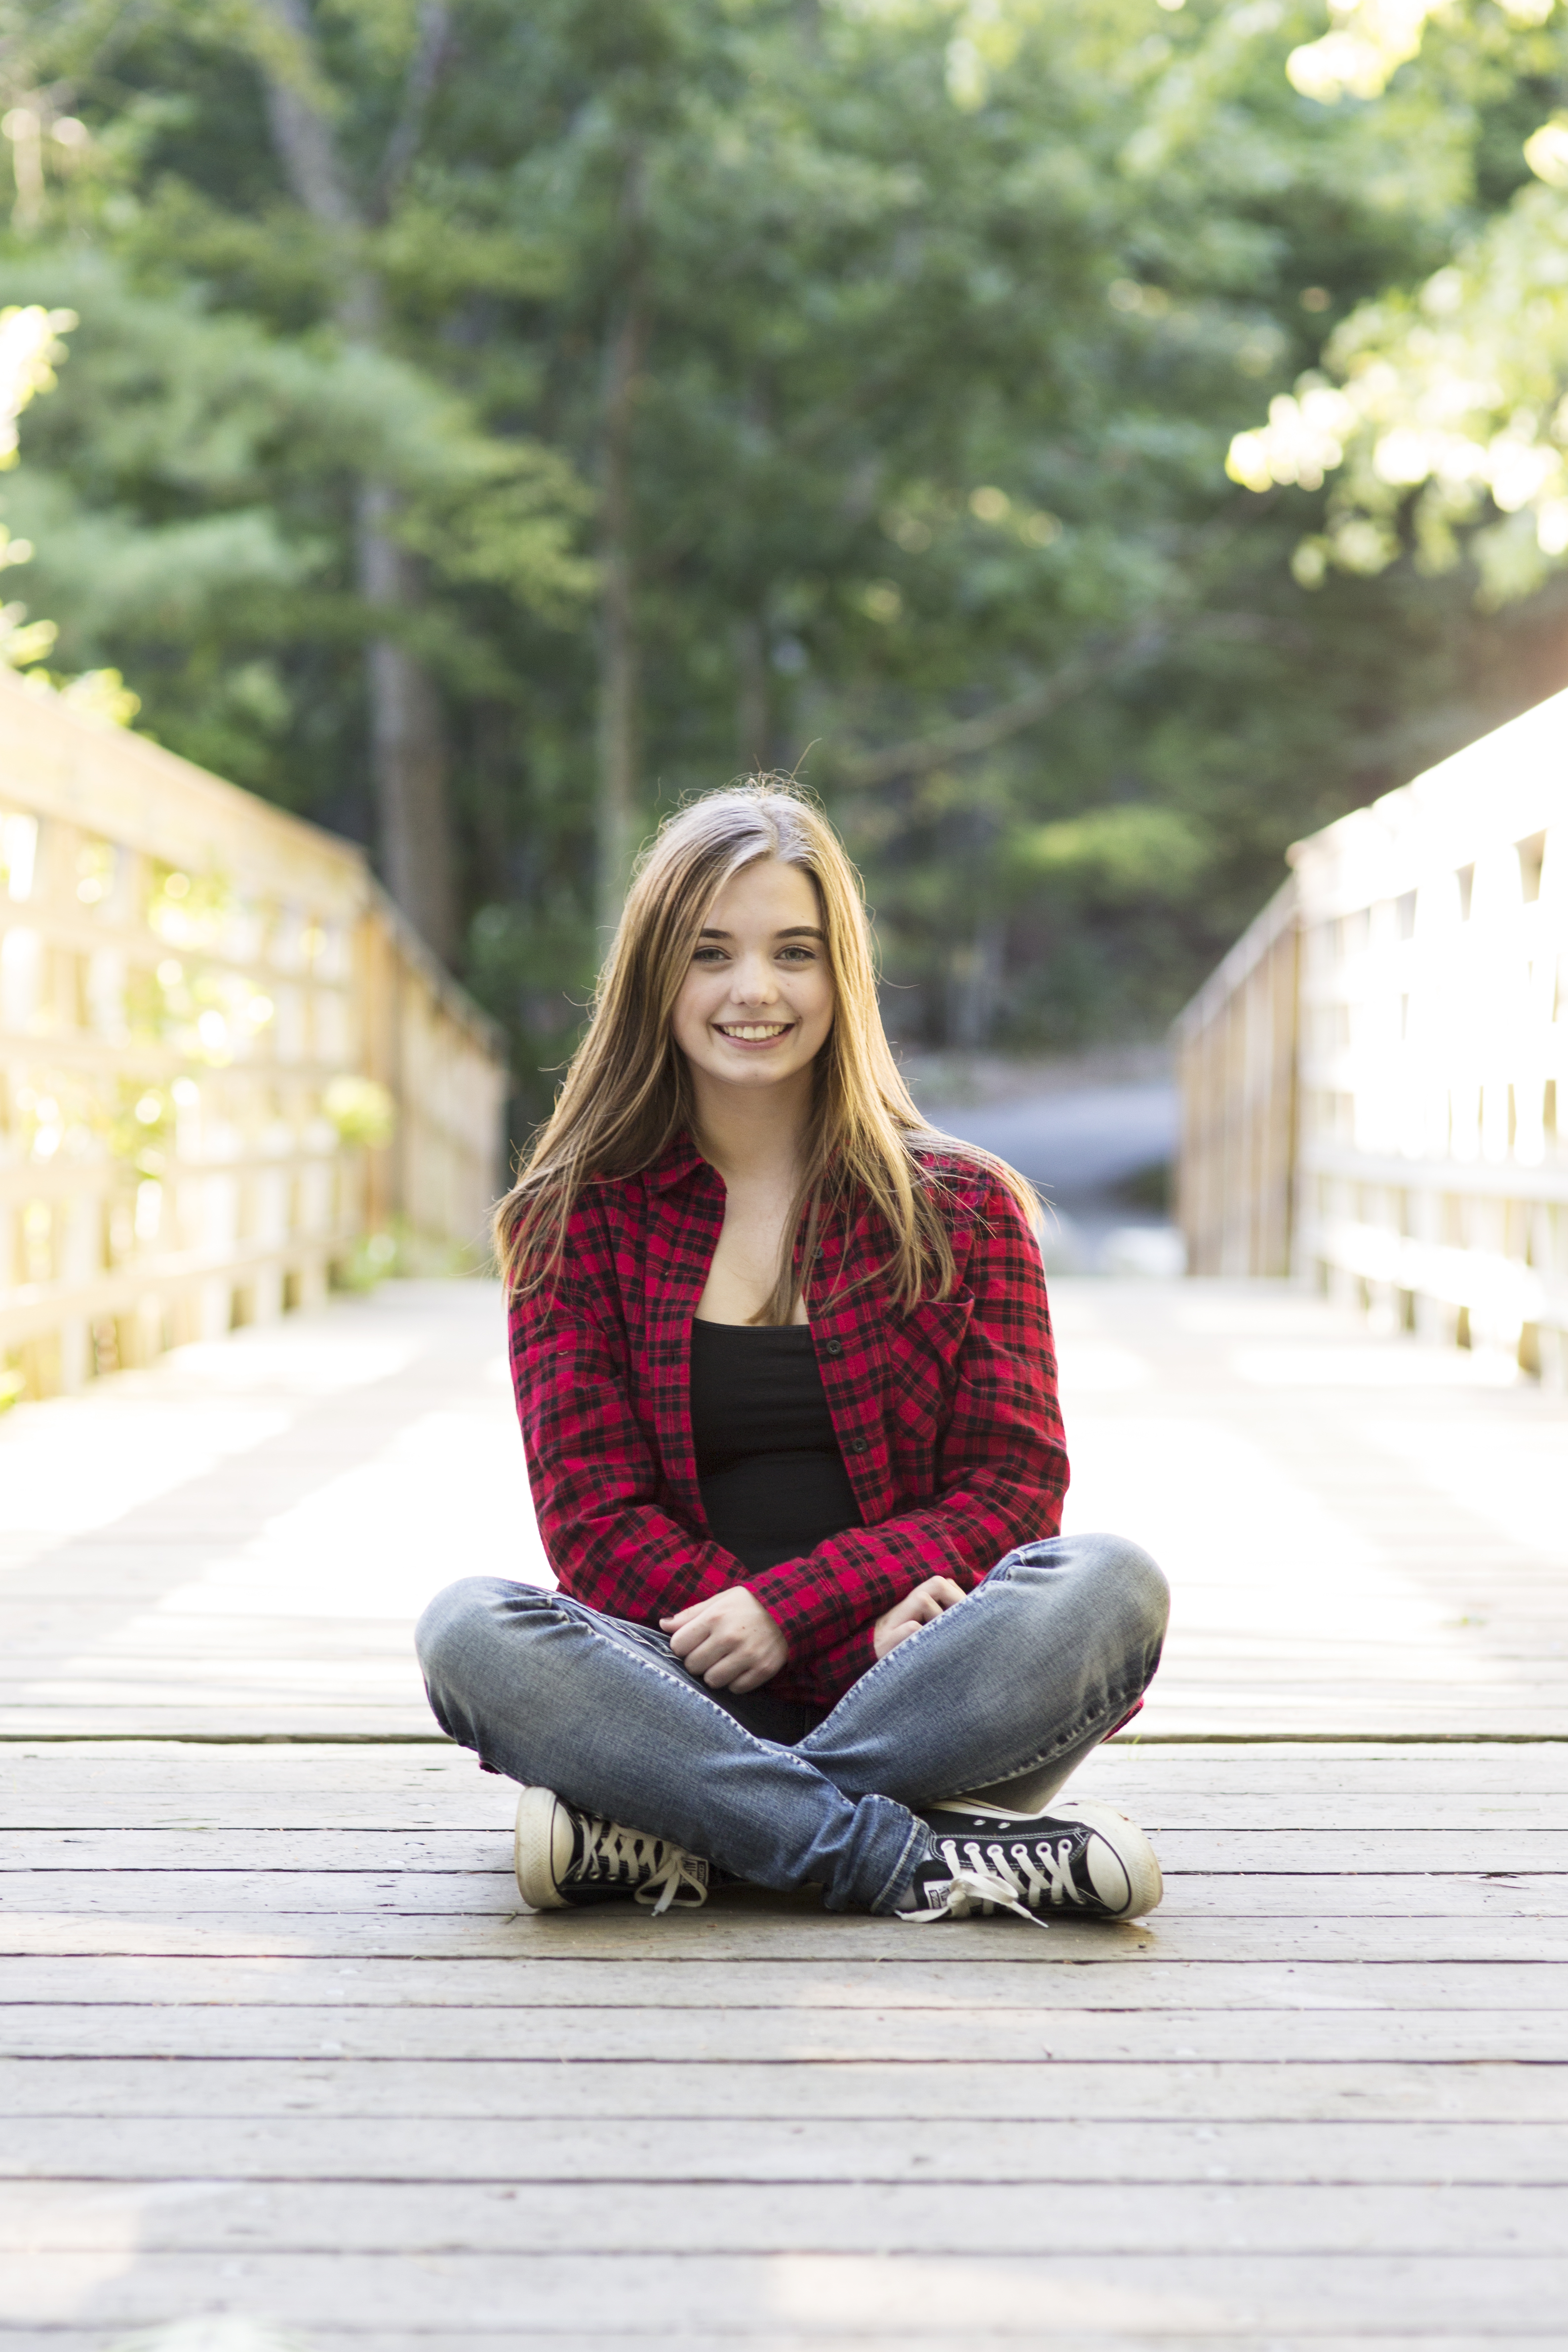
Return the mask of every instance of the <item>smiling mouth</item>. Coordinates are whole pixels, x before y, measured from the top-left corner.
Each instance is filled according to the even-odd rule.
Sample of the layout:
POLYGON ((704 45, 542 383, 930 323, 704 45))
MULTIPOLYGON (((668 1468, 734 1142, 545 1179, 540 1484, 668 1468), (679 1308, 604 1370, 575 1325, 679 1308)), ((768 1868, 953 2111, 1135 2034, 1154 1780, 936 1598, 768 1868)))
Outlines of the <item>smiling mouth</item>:
POLYGON ((751 1043, 769 1042, 787 1033, 795 1024, 791 1023, 772 1023, 768 1024, 714 1024, 720 1034, 735 1042, 751 1043))

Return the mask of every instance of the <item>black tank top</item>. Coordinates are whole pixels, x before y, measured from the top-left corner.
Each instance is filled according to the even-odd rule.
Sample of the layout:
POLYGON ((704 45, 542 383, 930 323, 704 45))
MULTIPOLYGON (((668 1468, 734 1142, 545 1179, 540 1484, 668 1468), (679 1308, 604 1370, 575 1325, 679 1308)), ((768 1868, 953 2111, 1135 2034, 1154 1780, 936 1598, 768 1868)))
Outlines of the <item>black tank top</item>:
POLYGON ((809 1326, 733 1326, 694 1319, 691 1327, 690 1419, 701 1496, 711 1536, 753 1573, 808 1553, 826 1538, 863 1522, 833 1429, 809 1326))

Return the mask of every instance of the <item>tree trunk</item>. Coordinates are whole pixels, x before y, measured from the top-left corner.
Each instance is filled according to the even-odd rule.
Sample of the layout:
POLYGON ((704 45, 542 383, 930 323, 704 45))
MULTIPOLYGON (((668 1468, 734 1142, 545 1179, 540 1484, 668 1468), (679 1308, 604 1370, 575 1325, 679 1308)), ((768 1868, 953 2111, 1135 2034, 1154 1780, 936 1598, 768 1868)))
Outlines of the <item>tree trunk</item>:
MULTIPOLYGON (((380 866, 391 895, 431 948, 449 963, 459 943, 443 716, 436 681, 395 626, 373 635, 364 654, 380 866)), ((265 89, 273 140, 294 194, 312 218, 347 240, 359 241, 368 224, 353 194, 327 121, 305 84, 268 68, 265 89)), ((364 604, 391 621, 416 609, 421 598, 416 565, 394 536, 398 496, 389 484, 367 480, 359 487, 354 519, 356 579, 364 604)), ((412 156, 421 109, 438 67, 447 12, 427 5, 422 13, 422 39, 410 70, 410 95, 381 177, 383 202, 412 156)), ((335 315, 346 340, 374 348, 382 339, 384 304, 382 283, 353 257, 349 263, 335 315)), ((266 0, 272 14, 307 59, 313 55, 313 26, 304 0, 266 0)))
POLYGON ((1004 919, 996 913, 983 913, 977 919, 970 944, 953 950, 950 958, 947 1026, 949 1045, 967 1052, 983 1051, 988 1043, 1003 978, 1006 930, 1004 919))
POLYGON ((612 310, 605 347, 601 422, 599 554, 602 581, 598 634, 598 777, 595 811, 595 911, 602 953, 619 919, 639 828, 640 647, 637 626, 632 446, 636 403, 649 331, 644 273, 646 160, 640 144, 634 142, 626 154, 619 200, 619 292, 612 310))
POLYGON ((596 915, 604 948, 619 918, 637 840, 639 795, 638 762, 640 657, 635 611, 636 583, 632 535, 631 438, 637 377, 647 341, 647 318, 635 284, 613 324, 606 347, 601 490, 598 733, 599 775, 596 810, 596 915))
POLYGON ((735 630, 737 684, 736 709, 737 756, 742 772, 749 775, 767 771, 772 738, 770 682, 764 629, 760 618, 752 614, 738 624, 735 630))
MULTIPOLYGON (((459 943, 443 717, 436 686, 426 666, 395 637, 378 635, 365 649, 372 755, 383 870, 389 892, 432 949, 450 964, 459 943)), ((395 510, 395 495, 383 484, 365 483, 356 503, 356 551, 359 585, 366 604, 384 612, 407 612, 419 601, 412 560, 389 531, 395 510)))

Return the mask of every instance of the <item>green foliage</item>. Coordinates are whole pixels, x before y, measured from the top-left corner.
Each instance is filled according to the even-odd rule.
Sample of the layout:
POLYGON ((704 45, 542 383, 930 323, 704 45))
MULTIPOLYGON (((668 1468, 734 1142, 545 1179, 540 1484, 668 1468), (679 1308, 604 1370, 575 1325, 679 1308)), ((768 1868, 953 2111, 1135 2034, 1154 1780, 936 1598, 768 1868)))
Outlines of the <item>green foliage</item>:
POLYGON ((350 1145, 381 1148, 390 1143, 395 1128, 395 1101, 385 1087, 368 1077, 345 1075, 331 1080, 322 1097, 322 1109, 342 1140, 350 1145))
POLYGON ((1114 901, 1139 895, 1167 897, 1184 894, 1210 864, 1209 847, 1188 817, 1176 809, 1148 803, 1117 805, 1028 829, 1013 844, 1011 867, 1019 877, 1037 876, 1063 887, 1094 890, 1114 901))
POLYGON ((1315 587, 1334 569, 1374 577, 1407 556, 1427 575, 1451 571, 1468 555, 1479 575, 1478 601, 1494 608, 1531 595, 1568 557, 1568 118, 1539 120, 1568 62, 1568 47, 1548 0, 1519 0, 1500 11, 1485 4, 1450 12, 1423 44, 1419 11, 1384 57, 1360 26, 1377 13, 1362 0, 1343 31, 1316 45, 1328 64, 1290 65, 1300 84, 1333 105, 1348 88, 1382 89, 1387 71, 1404 63, 1408 99, 1430 85, 1468 95, 1482 89, 1505 100, 1477 151, 1477 175, 1493 181, 1500 205, 1423 285, 1395 287, 1357 307, 1341 324, 1323 353, 1326 373, 1310 373, 1270 405, 1268 424, 1237 436, 1228 461, 1233 477, 1260 493, 1281 482, 1315 488, 1334 474, 1321 529, 1302 538, 1292 559, 1298 579, 1315 587))
MULTIPOLYGON (((162 740, 287 804, 361 836, 370 830, 363 652, 370 625, 353 564, 353 499, 368 471, 395 487, 426 594, 403 624, 447 699, 473 985, 516 1038, 523 1123, 544 1104, 593 983, 593 859, 607 362, 632 318, 629 563, 647 817, 756 762, 802 769, 842 820, 878 905, 894 1027, 925 1043, 1055 1045, 1159 1024, 1277 883, 1286 844, 1556 685, 1552 587, 1502 617, 1478 613, 1437 516, 1415 533, 1405 501, 1332 508, 1331 467, 1270 476, 1263 497, 1226 478, 1226 451, 1311 371, 1332 397, 1373 313, 1415 335, 1445 271, 1485 273, 1507 239, 1560 233, 1521 154, 1568 60, 1562 25, 1458 0, 1369 97, 1321 103, 1300 79, 1325 20, 1307 0, 626 0, 611 10, 574 0, 458 0, 405 173, 388 179, 428 15, 407 0, 316 0, 316 62, 289 47, 263 0, 26 0, 7 19, 5 68, 41 121, 79 121, 85 140, 41 138, 42 194, 0 251, 0 303, 68 304, 80 318, 58 388, 28 411, 4 520, 35 546, 27 602, 58 622, 62 666, 121 670, 162 740), (363 203, 359 225, 330 235, 293 200, 268 128, 265 69, 314 76, 363 203), (381 312, 370 342, 344 327, 349 294, 374 279, 381 312), (1344 538, 1351 520, 1420 552, 1387 567, 1385 540, 1344 538)), ((1484 557, 1495 583, 1518 553, 1507 533, 1484 557)))

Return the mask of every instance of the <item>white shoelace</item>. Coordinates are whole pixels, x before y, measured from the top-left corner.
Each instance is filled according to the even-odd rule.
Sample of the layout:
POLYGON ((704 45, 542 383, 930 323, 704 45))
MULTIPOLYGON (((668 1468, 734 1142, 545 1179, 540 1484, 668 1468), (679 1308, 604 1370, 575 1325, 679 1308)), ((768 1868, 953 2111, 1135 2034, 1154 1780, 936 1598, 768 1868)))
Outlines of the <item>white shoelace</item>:
POLYGON ((671 1906, 698 1907, 706 1903, 709 1890, 706 1876, 699 1874, 700 1867, 684 1850, 673 1846, 667 1848, 667 1857, 661 1868, 637 1890, 635 1899, 638 1904, 651 1908, 656 1917, 671 1906), (657 1892, 658 1900, 649 1902, 657 1892))
POLYGON ((601 1817, 583 1816, 584 1846, 579 1874, 583 1883, 623 1885, 635 1890, 635 1901, 658 1916, 673 1906, 696 1908, 707 1901, 708 1888, 705 1866, 675 1843, 601 1817))
POLYGON ((1040 1926, 1039 1909, 1068 1902, 1081 1906, 1085 1899, 1071 1877, 1072 1839, 1063 1837, 1054 1847, 1043 1840, 1004 1846, 1000 1842, 983 1846, 978 1841, 944 1838, 934 1841, 934 1850, 946 1864, 951 1876, 940 1900, 922 1909, 898 1915, 918 1920, 964 1916, 999 1906, 1040 1926))

